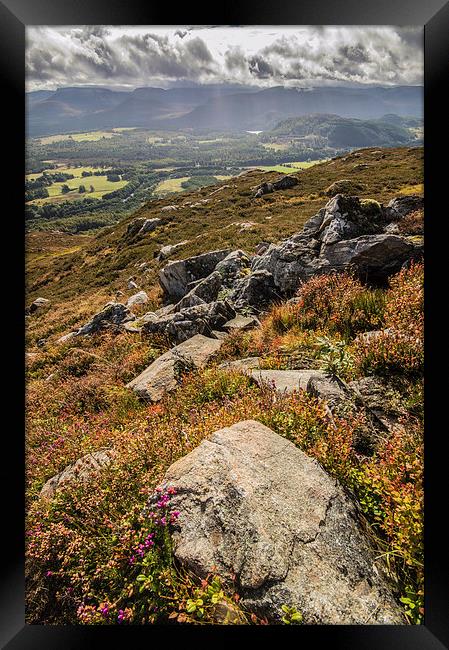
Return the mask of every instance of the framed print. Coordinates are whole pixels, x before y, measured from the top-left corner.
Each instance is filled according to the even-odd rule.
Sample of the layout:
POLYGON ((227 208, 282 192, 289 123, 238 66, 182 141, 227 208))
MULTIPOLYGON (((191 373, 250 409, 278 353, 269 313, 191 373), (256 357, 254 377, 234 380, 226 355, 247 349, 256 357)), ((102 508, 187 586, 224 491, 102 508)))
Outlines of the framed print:
POLYGON ((295 645, 325 643, 338 648, 449 648, 447 561, 443 534, 444 454, 440 451, 443 386, 435 371, 444 338, 434 327, 443 320, 435 308, 439 270, 444 182, 436 152, 445 151, 445 104, 440 96, 446 87, 448 7, 437 0, 424 6, 398 2, 263 6, 225 7, 200 16, 195 7, 172 18, 170 9, 139 7, 138 3, 78 4, 5 0, 1 6, 5 125, 4 241, 14 254, 4 274, 10 288, 6 342, 11 355, 4 469, 8 552, 2 589, 2 643, 7 649, 85 647, 123 636, 142 645, 157 636, 169 643, 281 640, 295 645))

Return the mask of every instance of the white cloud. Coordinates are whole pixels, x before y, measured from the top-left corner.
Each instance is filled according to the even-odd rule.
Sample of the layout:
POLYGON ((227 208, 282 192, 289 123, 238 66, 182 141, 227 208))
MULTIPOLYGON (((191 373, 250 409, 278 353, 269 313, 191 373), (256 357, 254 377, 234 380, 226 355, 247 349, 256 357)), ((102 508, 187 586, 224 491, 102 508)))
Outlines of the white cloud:
POLYGON ((63 26, 59 27, 27 27, 26 65, 28 90, 73 85, 117 85, 130 88, 157 84, 166 86, 180 80, 202 83, 245 83, 263 86, 276 85, 365 84, 423 84, 423 52, 422 29, 411 27, 374 26, 274 27, 175 26, 171 27, 143 26, 63 26))

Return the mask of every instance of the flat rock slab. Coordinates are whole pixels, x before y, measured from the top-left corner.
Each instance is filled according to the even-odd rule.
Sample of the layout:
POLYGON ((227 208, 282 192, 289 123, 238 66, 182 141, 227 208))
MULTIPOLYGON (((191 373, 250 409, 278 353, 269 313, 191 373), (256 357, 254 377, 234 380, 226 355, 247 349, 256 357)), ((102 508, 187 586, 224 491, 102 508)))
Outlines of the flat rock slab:
POLYGON ((228 321, 223 325, 223 329, 229 332, 239 330, 245 330, 260 326, 260 321, 256 317, 252 316, 245 316, 238 314, 236 317, 228 321))
POLYGON ((158 358, 136 378, 126 385, 143 398, 158 401, 163 397, 165 393, 173 390, 177 387, 181 375, 189 370, 204 367, 213 355, 219 351, 223 341, 198 334, 176 346, 158 358))
POLYGON ((289 394, 300 389, 306 390, 310 377, 318 372, 314 370, 258 370, 251 371, 251 376, 260 386, 267 385, 278 392, 289 394))
POLYGON ((62 471, 47 481, 42 488, 40 495, 41 498, 48 499, 52 498, 55 494, 66 486, 90 481, 106 466, 110 464, 114 457, 116 452, 112 450, 101 450, 86 455, 69 465, 62 471))
POLYGON ((350 397, 350 392, 345 384, 337 378, 329 376, 323 371, 311 369, 307 370, 259 370, 251 371, 251 377, 261 386, 266 384, 278 392, 290 394, 301 389, 305 390, 316 397, 327 401, 331 410, 350 397))
MULTIPOLYGON (((401 624, 405 622, 379 565, 375 561, 376 554, 362 530, 355 506, 336 481, 327 475, 320 465, 293 444, 258 422, 249 419, 215 432, 198 447, 170 467, 164 478, 162 487, 174 486, 177 491, 171 502, 172 507, 181 513, 173 531, 174 553, 179 562, 203 578, 215 567, 226 583, 232 584, 233 575, 244 607, 275 622, 280 621, 282 604, 294 605, 302 614, 305 624, 401 624)), ((150 500, 149 507, 156 505, 150 500)))
POLYGON ((234 360, 225 362, 219 365, 219 369, 230 370, 236 370, 247 373, 251 371, 260 367, 260 357, 249 357, 247 358, 234 360))

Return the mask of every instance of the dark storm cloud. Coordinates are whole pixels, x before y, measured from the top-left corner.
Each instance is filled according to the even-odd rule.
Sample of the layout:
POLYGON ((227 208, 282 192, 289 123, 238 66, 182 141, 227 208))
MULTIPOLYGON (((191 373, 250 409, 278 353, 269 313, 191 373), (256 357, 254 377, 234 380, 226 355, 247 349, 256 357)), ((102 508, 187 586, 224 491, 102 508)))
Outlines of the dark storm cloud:
POLYGON ((27 84, 33 87, 85 84, 121 84, 133 87, 151 84, 154 79, 167 84, 181 79, 199 83, 223 82, 254 83, 265 86, 283 83, 309 85, 336 83, 414 84, 422 83, 423 47, 422 29, 411 27, 333 27, 321 26, 290 28, 231 28, 204 26, 163 27, 143 28, 100 26, 65 28, 39 27, 27 28, 26 58, 27 84))

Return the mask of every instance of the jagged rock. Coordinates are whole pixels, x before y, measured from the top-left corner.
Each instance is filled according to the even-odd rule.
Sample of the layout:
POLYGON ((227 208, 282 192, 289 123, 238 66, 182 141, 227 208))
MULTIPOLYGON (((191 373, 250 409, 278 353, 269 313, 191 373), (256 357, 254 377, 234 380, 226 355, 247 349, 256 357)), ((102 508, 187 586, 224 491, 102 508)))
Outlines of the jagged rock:
POLYGON ((205 278, 215 270, 216 265, 226 257, 230 253, 230 249, 223 249, 209 252, 196 256, 182 260, 173 261, 160 270, 159 275, 159 281, 166 297, 178 301, 187 293, 189 283, 205 278))
POLYGON ((221 341, 198 334, 173 348, 157 359, 135 379, 128 383, 127 387, 132 389, 140 397, 154 401, 160 400, 164 394, 176 388, 183 373, 193 369, 203 368, 216 352, 217 353, 222 345, 221 341))
POLYGON ((242 372, 247 373, 260 367, 260 357, 248 357, 243 359, 239 359, 222 363, 218 367, 219 369, 228 370, 237 370, 242 372))
POLYGON ((130 278, 129 277, 127 286, 128 290, 138 289, 139 288, 137 284, 136 283, 134 278, 130 278))
POLYGON ((40 297, 36 299, 35 299, 29 306, 26 311, 27 314, 32 314, 39 310, 43 309, 42 308, 50 306, 51 303, 49 299, 45 299, 45 298, 40 297))
POLYGON ((74 336, 89 335, 106 328, 111 325, 119 326, 136 318, 124 304, 111 302, 106 304, 104 308, 74 334, 74 336))
POLYGON ((142 290, 130 297, 127 301, 126 305, 128 308, 138 304, 144 304, 148 302, 149 300, 148 296, 146 292, 142 290))
POLYGON ((422 196, 416 195, 404 195, 393 199, 389 202, 386 209, 388 216, 391 220, 397 220, 402 218, 413 211, 424 209, 424 200, 422 196))
POLYGON ((152 321, 145 323, 142 329, 144 334, 162 333, 168 335, 170 339, 176 342, 182 342, 192 337, 196 334, 200 334, 211 335, 213 330, 220 330, 227 321, 235 316, 235 312, 232 306, 226 301, 216 301, 208 304, 205 303, 182 309, 178 312, 172 313, 152 321))
POLYGON ((236 314, 238 315, 224 324, 223 327, 224 330, 229 332, 239 330, 245 330, 260 326, 260 321, 254 316, 244 316, 240 314, 236 314))
POLYGON ((178 312, 185 308, 201 304, 212 302, 216 300, 222 284, 222 276, 218 271, 214 271, 204 279, 199 281, 195 285, 176 305, 173 311, 178 312))
POLYGON ((144 218, 137 218, 128 224, 127 229, 125 235, 128 237, 132 237, 138 233, 146 219, 144 218))
POLYGON ((284 175, 278 180, 272 183, 274 191, 283 190, 291 188, 295 186, 299 183, 298 179, 294 176, 290 175, 284 175))
POLYGON ((248 305, 259 310, 263 308, 280 296, 276 291, 273 275, 265 269, 255 270, 255 271, 249 275, 240 280, 235 283, 234 288, 229 298, 235 305, 237 309, 248 306, 248 305))
POLYGON ((87 454, 68 466, 62 471, 47 481, 42 488, 40 493, 40 497, 46 499, 50 499, 59 491, 69 485, 88 482, 97 475, 105 467, 110 464, 116 454, 113 450, 107 449, 87 454))
POLYGON ((188 243, 189 240, 184 240, 176 244, 163 246, 159 251, 160 252, 155 253, 155 256, 158 261, 162 261, 166 259, 172 255, 177 250, 188 243))
POLYGON ((222 279, 222 283, 224 287, 231 287, 235 281, 243 275, 250 267, 251 261, 248 255, 243 250, 237 250, 230 253, 220 262, 216 266, 215 271, 221 275, 222 279))
POLYGON ((285 175, 276 181, 271 183, 265 182, 260 185, 257 189, 255 194, 255 198, 259 198, 265 194, 270 193, 274 191, 283 190, 293 187, 299 183, 298 179, 294 176, 289 175, 285 175))
POLYGON ((378 235, 366 235, 348 240, 340 241, 331 246, 326 246, 321 256, 321 270, 344 270, 350 267, 355 268, 361 276, 379 281, 386 280, 390 275, 399 271, 403 263, 412 257, 418 258, 421 254, 422 249, 406 238, 395 235, 380 234, 378 235))
POLYGON ((178 207, 175 205, 168 205, 161 208, 161 211, 165 212, 168 211, 174 211, 178 210, 178 207))
POLYGON ((137 235, 141 235, 146 233, 151 232, 161 223, 162 223, 161 219, 155 218, 149 219, 141 218, 134 219, 130 224, 129 222, 125 235, 128 237, 133 237, 137 235))
POLYGON ((324 192, 329 196, 334 196, 338 194, 355 194, 366 189, 366 185, 362 183, 349 179, 341 179, 331 184, 324 192))
POLYGON ((142 226, 138 232, 139 235, 145 234, 151 232, 156 229, 161 222, 161 219, 155 218, 150 218, 152 219, 147 219, 143 222, 142 226))
MULTIPOLYGON (((235 576, 244 607, 275 622, 280 622, 282 604, 294 606, 302 613, 304 624, 405 624, 404 619, 382 570, 383 566, 359 522, 359 515, 355 505, 338 483, 327 474, 314 459, 310 458, 292 443, 258 422, 249 420, 215 432, 188 455, 174 463, 165 474, 162 488, 175 487, 177 492, 172 498, 170 506, 182 513, 173 528, 173 547, 176 560, 200 577, 204 577, 215 567, 225 583, 231 585, 235 576)), ((155 507, 154 499, 149 501, 149 508, 155 507)))
POLYGON ((297 235, 286 240, 278 245, 271 244, 265 254, 254 258, 251 267, 253 272, 265 271, 272 276, 272 282, 274 286, 270 289, 276 298, 290 296, 295 293, 301 281, 306 280, 309 276, 312 262, 317 256, 316 252, 309 247, 307 237, 301 235, 297 235))

